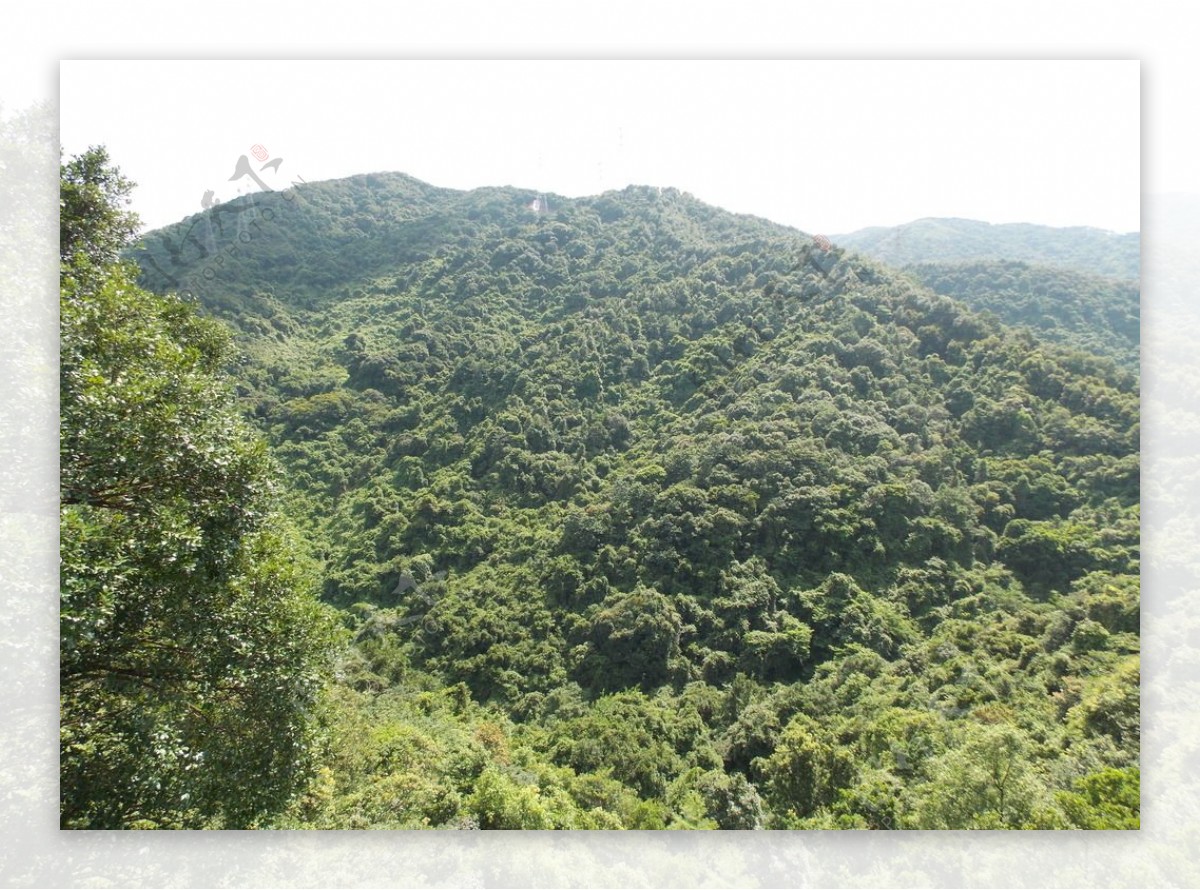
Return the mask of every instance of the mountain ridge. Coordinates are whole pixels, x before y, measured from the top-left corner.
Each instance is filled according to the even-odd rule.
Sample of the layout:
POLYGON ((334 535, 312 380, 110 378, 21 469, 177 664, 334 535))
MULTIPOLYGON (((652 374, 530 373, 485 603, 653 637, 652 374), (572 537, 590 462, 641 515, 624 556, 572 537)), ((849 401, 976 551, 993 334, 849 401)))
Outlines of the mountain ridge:
POLYGON ((1013 260, 1054 265, 1082 272, 1137 280, 1140 266, 1140 233, 1119 233, 1087 226, 1055 227, 1029 223, 991 223, 960 218, 925 217, 902 225, 870 227, 831 237, 835 242, 893 265, 904 266, 920 262, 981 260, 1013 260))

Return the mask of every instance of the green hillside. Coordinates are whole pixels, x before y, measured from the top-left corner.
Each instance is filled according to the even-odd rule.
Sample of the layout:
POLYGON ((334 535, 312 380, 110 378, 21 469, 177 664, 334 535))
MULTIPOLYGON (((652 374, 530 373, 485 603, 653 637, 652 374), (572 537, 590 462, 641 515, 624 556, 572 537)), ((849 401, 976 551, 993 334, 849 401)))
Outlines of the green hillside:
POLYGON ((1108 356, 1137 374, 1140 356, 1140 289, 1136 281, 1091 275, 1066 269, 1004 260, 982 260, 956 263, 917 263, 904 268, 919 281, 935 292, 961 300, 975 310, 994 313, 1005 324, 1032 327, 1042 338, 1087 352, 1108 356))
POLYGON ((895 227, 872 227, 832 237, 836 243, 894 266, 928 262, 954 262, 970 260, 1009 260, 1056 267, 1101 276, 1135 280, 1140 276, 1140 238, 1137 232, 1120 234, 1087 227, 1058 228, 1025 223, 995 224, 958 218, 926 218, 895 227))
MULTIPOLYGON (((1138 825, 1138 388, 1136 371, 1006 326, 878 264, 761 219, 730 214, 671 189, 638 188, 573 200, 504 188, 457 193, 396 174, 376 174, 245 198, 146 236, 133 255, 150 290, 179 292, 234 329, 240 358, 229 370, 241 401, 283 468, 287 508, 318 567, 323 599, 339 608, 354 642, 342 654, 321 713, 327 727, 318 780, 271 824, 287 827, 678 828, 1118 828, 1138 825)), ((1108 262, 1126 263, 1119 239, 1108 262)))

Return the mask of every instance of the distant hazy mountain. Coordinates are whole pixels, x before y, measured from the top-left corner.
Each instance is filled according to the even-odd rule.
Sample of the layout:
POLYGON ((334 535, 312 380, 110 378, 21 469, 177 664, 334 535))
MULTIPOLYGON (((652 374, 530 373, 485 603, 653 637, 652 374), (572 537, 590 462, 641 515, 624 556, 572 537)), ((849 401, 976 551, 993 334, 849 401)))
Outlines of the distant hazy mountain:
POLYGON ((1095 275, 1131 279, 1139 278, 1140 236, 1137 232, 1120 234, 1089 227, 1058 228, 1024 223, 996 224, 957 218, 924 218, 901 226, 865 228, 852 233, 833 236, 832 240, 841 246, 863 253, 891 265, 903 266, 915 263, 995 259, 1014 260, 1060 267, 1095 275))

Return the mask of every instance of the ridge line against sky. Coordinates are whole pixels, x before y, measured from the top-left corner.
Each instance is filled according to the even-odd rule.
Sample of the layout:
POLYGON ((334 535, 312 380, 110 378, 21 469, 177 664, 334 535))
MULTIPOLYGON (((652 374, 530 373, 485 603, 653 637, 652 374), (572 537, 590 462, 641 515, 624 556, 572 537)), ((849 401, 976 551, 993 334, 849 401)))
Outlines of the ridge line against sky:
POLYGON ((635 184, 679 188, 710 204, 813 232, 847 232, 935 216, 1136 232, 1140 227, 1140 63, 1135 61, 787 62, 714 61, 516 62, 63 61, 60 68, 61 141, 68 156, 104 143, 125 174, 138 183, 133 206, 149 230, 186 218, 213 200, 227 201, 260 188, 248 175, 231 182, 239 157, 257 155, 252 170, 268 188, 376 172, 403 172, 432 185, 459 189, 509 185, 578 198, 635 184), (154 115, 112 115, 104 96, 134 94, 154 115))

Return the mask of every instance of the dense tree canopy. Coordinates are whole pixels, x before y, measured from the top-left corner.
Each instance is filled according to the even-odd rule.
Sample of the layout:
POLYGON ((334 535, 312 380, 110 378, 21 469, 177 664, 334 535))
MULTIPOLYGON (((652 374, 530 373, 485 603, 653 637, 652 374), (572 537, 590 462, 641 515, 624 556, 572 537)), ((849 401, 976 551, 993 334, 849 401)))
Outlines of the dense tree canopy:
POLYGON ((1107 356, 1136 373, 1140 355, 1140 290, 1136 281, 1107 277, 1070 270, 1011 261, 975 261, 958 263, 925 262, 906 267, 907 271, 935 292, 961 300, 977 311, 991 312, 1005 324, 1031 327, 1044 339, 1098 355, 1107 356))
POLYGON ((147 237, 134 253, 152 290, 179 287, 236 330, 240 400, 288 472, 287 504, 314 555, 325 601, 338 606, 356 642, 343 653, 326 719, 332 731, 321 775, 277 823, 298 827, 709 828, 1127 827, 1136 822, 1138 645, 1138 366, 1038 338, 875 263, 781 226, 717 210, 673 189, 637 188, 530 209, 535 194, 515 189, 439 190, 405 176, 378 174, 245 198, 147 237))

